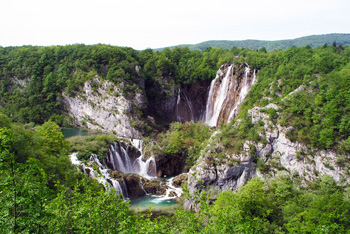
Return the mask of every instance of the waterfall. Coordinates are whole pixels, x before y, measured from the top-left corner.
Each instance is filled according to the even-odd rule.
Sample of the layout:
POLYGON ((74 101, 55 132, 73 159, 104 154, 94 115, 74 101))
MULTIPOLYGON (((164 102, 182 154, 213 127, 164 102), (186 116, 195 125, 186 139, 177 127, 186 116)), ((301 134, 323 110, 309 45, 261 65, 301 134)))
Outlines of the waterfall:
POLYGON ((182 91, 181 88, 179 88, 177 97, 176 108, 176 121, 181 122, 186 119, 186 117, 182 117, 181 114, 181 96, 181 92, 185 100, 185 104, 187 105, 190 112, 190 119, 193 120, 195 119, 194 115, 195 116, 193 108, 191 101, 186 94, 186 92, 182 91))
POLYGON ((112 186, 115 190, 117 194, 121 194, 122 195, 124 199, 128 198, 127 188, 126 187, 124 179, 122 184, 118 181, 114 179, 110 179, 111 183, 112 181, 112 186))
POLYGON ((156 177, 156 164, 154 156, 153 156, 149 158, 145 161, 143 151, 143 140, 133 139, 131 140, 130 140, 132 145, 136 148, 138 149, 141 154, 134 162, 134 173, 139 174, 139 175, 148 179, 152 179, 156 177))
POLYGON ((160 203, 161 201, 178 198, 179 197, 182 195, 183 191, 181 188, 178 188, 173 185, 173 179, 176 177, 173 177, 166 181, 167 188, 166 193, 167 194, 160 196, 155 196, 153 197, 157 197, 154 201, 154 203, 160 203), (175 196, 171 196, 171 194, 175 194, 175 196))
POLYGON ((126 186, 124 180, 123 181, 123 186, 116 180, 111 178, 110 174, 108 172, 108 168, 102 164, 99 160, 95 154, 91 155, 89 159, 90 163, 95 163, 99 166, 98 171, 98 172, 95 171, 93 167, 86 166, 85 164, 78 160, 77 155, 79 153, 73 153, 70 155, 70 159, 73 165, 81 165, 82 167, 83 172, 88 174, 89 176, 90 177, 95 179, 100 183, 101 183, 107 191, 111 187, 115 188, 116 194, 121 194, 125 200, 128 196, 126 186))
POLYGON ((205 116, 202 121, 212 127, 216 127, 219 123, 223 122, 226 123, 232 118, 236 117, 240 106, 243 102, 248 94, 251 87, 256 81, 256 70, 253 71, 253 78, 251 78, 251 71, 248 64, 244 64, 245 70, 242 78, 232 76, 238 72, 234 70, 234 66, 233 64, 229 66, 227 65, 220 68, 214 80, 212 80, 209 91, 206 105, 205 116), (222 72, 226 67, 226 73, 222 72))
POLYGON ((192 119, 194 119, 193 108, 192 109, 192 104, 188 98, 185 92, 184 95, 184 96, 187 104, 190 110, 191 118, 192 119))
POLYGON ((152 156, 146 160, 144 156, 142 147, 143 141, 136 139, 129 140, 133 146, 140 152, 140 156, 133 160, 130 156, 128 152, 128 147, 126 147, 122 144, 118 142, 114 143, 109 149, 109 154, 107 158, 113 168, 111 169, 124 173, 128 174, 130 173, 137 174, 148 179, 152 179, 156 177, 156 165, 155 158, 152 156))
POLYGON ((181 89, 179 88, 177 99, 176 110, 176 120, 179 122, 181 122, 181 116, 179 112, 180 108, 179 107, 181 103, 181 89))
POLYGON ((141 178, 140 177, 140 182, 139 183, 141 188, 145 193, 147 195, 151 195, 148 193, 147 192, 144 188, 143 183, 141 178))
POLYGON ((111 169, 119 171, 123 173, 135 173, 134 167, 125 148, 118 142, 116 142, 110 146, 109 151, 109 156, 107 157, 111 163, 113 168, 111 169))
POLYGON ((219 85, 219 89, 215 90, 215 86, 220 82, 220 75, 218 74, 216 78, 211 82, 211 85, 207 101, 207 105, 205 121, 209 126, 217 126, 218 119, 223 105, 231 86, 230 83, 230 76, 232 75, 233 65, 230 65, 226 74, 219 85), (214 96, 216 92, 217 96, 214 96))
POLYGON ((70 159, 73 165, 81 165, 81 161, 78 160, 77 155, 79 153, 73 153, 70 155, 70 159))
MULTIPOLYGON (((245 69, 243 81, 243 84, 240 92, 239 97, 234 107, 230 113, 228 119, 229 119, 233 118, 237 116, 238 109, 241 104, 245 99, 245 98, 248 93, 250 89, 248 78, 248 77, 250 73, 250 69, 248 65, 247 66, 245 69)), ((253 80, 251 83, 253 84, 253 80)))

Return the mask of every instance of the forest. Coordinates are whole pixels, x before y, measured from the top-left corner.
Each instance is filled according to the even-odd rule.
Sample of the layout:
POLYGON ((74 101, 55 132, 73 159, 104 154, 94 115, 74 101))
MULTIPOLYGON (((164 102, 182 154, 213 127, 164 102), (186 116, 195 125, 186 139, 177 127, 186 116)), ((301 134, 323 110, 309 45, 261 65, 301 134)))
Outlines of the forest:
POLYGON ((121 196, 104 190, 103 186, 77 170, 70 162, 68 156, 68 145, 59 129, 58 125, 50 121, 45 123, 33 130, 14 123, 2 113, 0 117, 1 128, 0 135, 1 162, 0 166, 1 172, 1 210, 0 229, 2 233, 164 233, 225 233, 229 232, 246 233, 347 233, 350 222, 349 218, 350 200, 350 187, 338 186, 330 176, 324 176, 313 182, 303 183, 301 178, 291 178, 285 175, 281 175, 272 180, 253 179, 235 193, 231 191, 219 192, 216 198, 215 204, 208 203, 212 197, 204 193, 198 194, 198 202, 201 208, 199 212, 187 211, 180 207, 171 215, 153 215, 151 210, 145 213, 136 213, 128 209, 128 203, 123 200, 121 196))
MULTIPOLYGON (((209 47, 212 47, 224 49, 230 49, 233 47, 254 49, 256 50, 265 47, 269 51, 280 49, 288 49, 294 46, 299 47, 310 46, 313 48, 317 48, 324 45, 326 43, 331 45, 335 41, 341 45, 346 45, 350 44, 350 39, 349 34, 340 34, 335 34, 315 35, 302 37, 294 39, 279 40, 273 41, 256 40, 252 39, 239 41, 239 40, 234 41, 222 40, 216 40, 203 42, 196 44, 180 45, 176 47, 188 47, 192 50, 204 50, 209 47)), ((166 48, 156 49, 158 52, 166 48)), ((165 47, 171 49, 177 46, 171 47, 165 47)))
MULTIPOLYGON (((137 91, 145 92, 150 104, 161 98, 158 91, 163 78, 167 77, 170 88, 215 78, 218 67, 225 63, 246 64, 257 71, 258 83, 253 86, 239 112, 239 121, 232 121, 217 128, 221 131, 218 136, 225 147, 241 150, 243 140, 260 141, 256 130, 260 127, 251 123, 248 117, 248 110, 255 106, 265 106, 270 103, 279 103, 278 115, 274 110, 267 110, 271 120, 293 128, 287 135, 291 141, 304 143, 312 150, 328 149, 336 151, 341 156, 337 164, 344 165, 349 162, 350 142, 350 46, 334 44, 312 48, 308 46, 268 51, 263 47, 257 50, 234 47, 230 49, 207 48, 203 51, 193 51, 186 47, 178 47, 157 52, 150 49, 139 51, 129 48, 104 45, 76 45, 41 47, 31 46, 0 48, 0 207, 0 231, 4 233, 230 233, 348 233, 350 224, 350 186, 335 182, 330 176, 325 175, 314 181, 305 181, 301 176, 288 176, 282 173, 271 179, 254 178, 237 191, 217 191, 215 195, 203 192, 195 195, 199 207, 198 211, 184 209, 180 204, 172 214, 160 215, 155 212, 135 212, 129 209, 129 202, 123 200, 121 196, 106 190, 94 180, 79 171, 69 160, 70 151, 80 146, 64 139, 59 127, 67 127, 73 124, 65 111, 62 100, 62 93, 72 96, 77 95, 85 82, 97 76, 110 81, 121 88, 125 97, 131 96, 137 91), (303 90, 290 97, 286 98, 290 92, 302 86, 303 90)), ((209 142, 211 134, 210 128, 200 122, 167 123, 156 117, 160 132, 145 132, 146 139, 158 141, 158 146, 150 150, 170 157, 182 152, 187 155, 187 167, 191 167, 197 159, 204 142, 209 142)), ((81 157, 86 158, 91 153, 104 155, 109 144, 117 138, 113 134, 93 138, 95 148, 85 151, 81 148, 81 157)), ((134 114, 142 117, 155 113, 146 108, 134 114)), ((185 197, 193 196, 188 193, 184 184, 185 197)), ((219 154, 212 157, 223 157, 219 154)))

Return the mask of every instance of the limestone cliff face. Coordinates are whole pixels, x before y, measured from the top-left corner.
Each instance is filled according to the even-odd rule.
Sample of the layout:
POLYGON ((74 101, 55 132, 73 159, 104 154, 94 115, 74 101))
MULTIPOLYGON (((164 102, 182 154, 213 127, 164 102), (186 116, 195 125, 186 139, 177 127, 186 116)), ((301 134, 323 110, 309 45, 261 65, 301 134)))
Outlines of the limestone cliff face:
MULTIPOLYGON (((297 176, 307 181, 311 181, 325 174, 329 175, 336 181, 342 184, 346 184, 350 183, 350 179, 346 174, 346 168, 340 167, 336 164, 338 156, 336 152, 329 150, 325 150, 317 151, 308 149, 304 144, 296 142, 292 142, 285 136, 292 127, 285 127, 270 121, 270 117, 266 112, 270 107, 278 111, 279 107, 274 104, 270 104, 265 107, 256 107, 248 111, 253 123, 264 122, 263 128, 260 132, 260 137, 265 140, 258 143, 248 141, 244 143, 242 152, 238 154, 226 154, 223 159, 218 159, 212 156, 216 152, 222 150, 222 146, 219 139, 213 134, 211 143, 203 151, 200 158, 195 166, 189 171, 188 182, 188 187, 190 194, 195 195, 197 191, 208 190, 212 187, 216 190, 236 190, 243 186, 248 180, 254 177, 271 178, 276 176, 280 173, 286 173, 291 176, 297 176)), ((194 200, 188 199, 185 203, 185 207, 192 209, 196 209, 194 200)))
POLYGON ((143 95, 139 93, 135 94, 132 100, 128 100, 121 94, 121 90, 109 81, 104 81, 97 77, 85 83, 81 92, 74 97, 69 97, 64 94, 64 103, 67 111, 72 117, 77 126, 86 127, 90 129, 96 129, 108 132, 113 132, 116 136, 131 138, 141 138, 142 136, 140 132, 130 125, 134 119, 131 115, 133 106, 143 108, 145 104, 145 99, 143 95))
POLYGON ((186 122, 187 121, 201 121, 206 123, 211 126, 217 126, 222 123, 227 123, 232 118, 236 118, 239 108, 255 81, 256 71, 250 69, 248 64, 223 64, 218 70, 215 78, 211 81, 198 81, 195 83, 187 85, 182 85, 176 89, 168 90, 166 93, 164 89, 163 92, 165 97, 169 97, 161 100, 156 106, 162 111, 164 116, 170 121, 186 122))
POLYGON ((173 81, 174 79, 170 77, 165 77, 158 83, 153 85, 157 87, 158 95, 154 97, 151 95, 148 96, 149 99, 148 112, 153 115, 163 120, 170 122, 176 121, 181 122, 191 121, 192 120, 197 121, 202 120, 205 112, 207 97, 210 85, 210 81, 198 81, 192 84, 177 86, 173 81))
POLYGON ((184 122, 193 120, 194 122, 200 121, 204 118, 206 109, 206 102, 208 97, 208 93, 210 85, 210 81, 199 81, 195 83, 188 85, 184 85, 179 88, 177 94, 176 103, 173 109, 174 113, 172 119, 172 121, 184 122))
POLYGON ((170 176, 174 176, 179 174, 185 172, 186 158, 187 158, 185 154, 184 153, 180 153, 180 154, 168 156, 159 155, 155 157, 155 159, 157 167, 157 176, 159 177, 170 176))

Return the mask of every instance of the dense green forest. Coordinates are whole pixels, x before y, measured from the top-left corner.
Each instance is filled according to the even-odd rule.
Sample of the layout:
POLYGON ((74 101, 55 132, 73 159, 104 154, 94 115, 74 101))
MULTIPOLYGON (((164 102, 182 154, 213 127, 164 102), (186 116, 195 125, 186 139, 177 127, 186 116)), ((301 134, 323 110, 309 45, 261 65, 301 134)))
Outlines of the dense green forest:
MULTIPOLYGON (((177 47, 188 47, 192 50, 204 50, 207 48, 212 47, 224 49, 230 49, 233 47, 255 49, 257 50, 264 47, 269 51, 279 49, 288 49, 294 46, 298 47, 311 46, 312 48, 316 48, 322 46, 327 43, 327 44, 331 45, 335 42, 342 45, 346 45, 350 44, 350 34, 326 34, 324 35, 316 35, 301 37, 301 38, 281 40, 272 41, 256 40, 243 40, 239 41, 219 40, 208 41, 195 44, 178 45, 177 47)), ((155 49, 155 50, 160 51, 165 48, 155 49)), ((173 47, 165 47, 168 48, 175 48, 173 47)))
MULTIPOLYGON (((130 211, 127 203, 119 196, 104 190, 103 186, 80 172, 69 162, 69 150, 80 145, 66 142, 58 127, 71 125, 62 103, 63 94, 73 96, 78 94, 84 82, 98 76, 119 86, 126 97, 138 92, 145 92, 149 102, 163 98, 158 94, 163 79, 167 77, 169 88, 213 79, 218 68, 224 63, 249 64, 250 68, 257 71, 258 82, 252 88, 241 108, 239 116, 241 120, 220 126, 218 136, 225 147, 239 150, 244 140, 259 141, 258 125, 253 125, 247 115, 249 109, 255 106, 265 106, 270 103, 278 103, 279 111, 267 110, 272 122, 293 128, 288 134, 290 140, 304 143, 311 149, 332 149, 343 155, 338 165, 347 160, 350 149, 350 47, 331 43, 314 49, 309 46, 275 50, 268 52, 266 48, 256 50, 233 47, 229 49, 208 48, 203 51, 193 51, 186 47, 179 47, 158 52, 151 50, 137 51, 132 49, 103 45, 78 45, 43 47, 24 46, 0 48, 0 172, 0 229, 2 233, 220 233, 236 232, 241 233, 347 233, 349 228, 350 187, 337 185, 328 175, 312 182, 306 182, 298 176, 292 177, 282 173, 272 180, 252 179, 236 193, 230 191, 217 193, 215 197, 204 193, 198 194, 199 212, 187 211, 179 207, 173 215, 156 217, 150 212, 143 214, 130 211), (301 91, 291 96, 290 92, 301 87, 301 91)), ((188 156, 187 166, 191 166, 198 157, 202 146, 210 139, 211 130, 202 123, 172 123, 168 131, 150 135, 149 140, 156 140, 159 144, 148 150, 171 156, 184 151, 188 156)), ((106 146, 116 138, 102 135, 89 138, 89 150, 82 150, 81 157, 86 159, 91 151, 102 155, 106 150, 106 146)), ((148 109, 143 109, 140 115, 147 115, 148 109)))
MULTIPOLYGON (((335 44, 312 49, 308 46, 300 48, 294 47, 287 50, 277 50, 267 53, 265 49, 256 50, 233 48, 229 50, 209 48, 204 51, 192 51, 186 47, 182 48, 166 49, 160 53, 151 50, 137 51, 130 48, 124 48, 105 45, 96 45, 92 46, 80 45, 41 47, 10 47, 0 48, 0 104, 2 111, 18 122, 41 124, 48 120, 54 121, 61 126, 68 126, 71 122, 64 110, 62 93, 72 97, 77 94, 84 83, 96 76, 112 82, 121 88, 124 96, 128 97, 133 95, 137 92, 145 92, 149 103, 163 98, 158 90, 163 89, 162 80, 167 77, 167 89, 181 85, 194 83, 200 80, 210 80, 214 78, 217 70, 223 63, 248 63, 251 68, 258 71, 259 82, 249 97, 246 106, 251 107, 256 104, 267 104, 267 99, 259 100, 263 96, 269 96, 275 100, 286 95, 301 85, 305 85, 314 90, 310 95, 319 94, 318 98, 320 105, 331 105, 328 101, 334 94, 325 93, 340 88, 346 90, 346 85, 348 73, 349 47, 335 44), (345 83, 341 84, 336 79, 345 83)), ((339 125, 342 117, 338 112, 339 117, 334 118, 331 125, 339 125)), ((346 108, 340 109, 331 111, 342 111, 346 112, 346 108)), ((345 102, 340 97, 336 97, 341 102, 345 102)), ((326 106, 321 106, 322 110, 326 111, 326 106)), ((143 115, 148 110, 141 110, 143 115)), ((304 97, 314 99, 316 97, 304 97)))
MULTIPOLYGON (((275 50, 268 53, 263 49, 257 50, 233 48, 229 50, 209 48, 204 51, 192 51, 185 47, 177 47, 172 50, 166 49, 161 52, 156 52, 152 50, 136 51, 130 48, 123 48, 104 45, 96 45, 92 46, 80 45, 41 47, 12 47, 0 48, 0 76, 1 80, 0 95, 0 104, 3 112, 12 118, 15 122, 41 124, 50 119, 61 126, 69 126, 71 122, 70 118, 65 113, 62 94, 73 96, 77 94, 85 82, 95 76, 108 80, 120 87, 125 97, 131 96, 138 92, 145 92, 149 103, 154 103, 158 100, 164 98, 159 90, 164 88, 162 82, 166 77, 168 89, 203 80, 209 80, 213 79, 218 68, 225 63, 247 63, 250 67, 258 72, 258 83, 252 89, 241 109, 241 116, 245 115, 249 109, 256 105, 264 106, 271 102, 278 103, 281 108, 279 121, 282 125, 295 127, 289 135, 290 139, 299 141, 316 148, 337 148, 345 153, 349 151, 350 118, 348 114, 350 106, 348 89, 349 85, 349 66, 350 51, 349 46, 338 45, 334 44, 313 49, 309 46, 299 48, 295 47, 285 50, 275 50), (288 99, 283 98, 302 84, 304 90, 288 99), (140 69, 135 69, 137 65, 140 69)), ((146 116, 148 110, 143 109, 132 114, 146 116)))
POLYGON ((347 233, 350 223, 349 217, 350 203, 350 187, 339 187, 330 176, 324 176, 317 181, 305 183, 298 177, 290 177, 282 173, 273 180, 252 179, 236 193, 229 191, 217 193, 215 204, 207 203, 213 198, 204 193, 198 194, 198 204, 201 208, 199 212, 187 211, 180 207, 171 215, 155 217, 151 211, 144 213, 136 213, 128 209, 129 204, 113 192, 105 191, 100 184, 80 172, 70 164, 67 151, 70 147, 55 123, 47 122, 33 130, 11 122, 9 118, 1 113, 0 118, 0 184, 1 188, 0 201, 0 229, 2 233, 164 233, 226 233, 230 232, 245 233, 347 233))

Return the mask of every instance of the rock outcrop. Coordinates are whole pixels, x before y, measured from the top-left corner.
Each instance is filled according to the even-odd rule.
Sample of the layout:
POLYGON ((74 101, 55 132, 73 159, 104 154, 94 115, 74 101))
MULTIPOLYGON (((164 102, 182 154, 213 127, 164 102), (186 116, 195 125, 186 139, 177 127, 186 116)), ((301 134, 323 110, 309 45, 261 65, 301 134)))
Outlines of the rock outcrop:
POLYGON ((178 154, 169 156, 156 156, 155 159, 157 167, 157 174, 156 172, 157 177, 163 177, 174 176, 184 172, 185 170, 186 160, 187 156, 183 153, 178 154))
POLYGON ((193 84, 184 85, 178 89, 175 108, 174 109, 174 113, 171 120, 181 122, 191 121, 192 120, 196 122, 202 120, 204 117, 206 109, 206 103, 209 89, 210 85, 210 81, 199 81, 193 84))
POLYGON ((144 108, 145 104, 145 99, 143 95, 139 93, 135 93, 132 100, 128 100, 121 94, 121 90, 111 82, 102 80, 96 76, 95 78, 85 83, 82 89, 75 97, 69 97, 64 93, 64 101, 67 112, 71 115, 74 120, 74 124, 81 127, 86 127, 90 129, 96 129, 108 132, 113 132, 116 136, 131 138, 141 138, 142 136, 140 132, 134 128, 131 124, 135 117, 131 115, 133 107, 144 108))
MULTIPOLYGON (((212 143, 204 149, 196 165, 190 169, 188 179, 188 186, 189 192, 193 197, 199 191, 205 190, 210 191, 212 187, 214 191, 221 190, 236 190, 243 186, 248 180, 254 177, 271 178, 282 172, 294 176, 300 177, 307 181, 311 181, 325 174, 330 175, 333 179, 341 184, 346 184, 350 183, 350 178, 345 174, 346 169, 337 165, 337 159, 339 156, 336 152, 329 150, 322 150, 320 151, 308 148, 304 144, 297 142, 293 142, 287 138, 286 134, 291 130, 291 127, 285 127, 272 120, 267 113, 269 109, 274 109, 278 115, 279 107, 275 104, 270 104, 265 107, 256 107, 248 111, 248 114, 251 118, 253 124, 264 123, 263 127, 259 133, 261 140, 257 143, 248 141, 244 143, 242 152, 238 154, 226 154, 224 158, 220 160, 213 156, 214 152, 219 150, 223 147, 218 139, 215 138, 215 133, 212 137, 212 143)), ((195 197, 185 200, 185 207, 189 209, 195 209, 199 208, 195 204, 195 197)))

